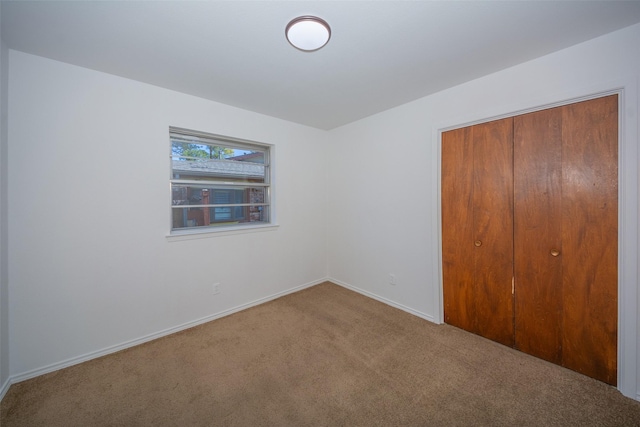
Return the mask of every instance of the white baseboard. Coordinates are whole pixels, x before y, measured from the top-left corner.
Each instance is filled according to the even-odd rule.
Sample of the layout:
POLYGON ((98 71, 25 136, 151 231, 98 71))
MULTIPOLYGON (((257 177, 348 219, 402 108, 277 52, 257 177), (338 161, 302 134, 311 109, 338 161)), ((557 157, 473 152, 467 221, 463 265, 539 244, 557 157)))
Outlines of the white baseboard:
POLYGON ((12 384, 11 377, 8 377, 0 389, 0 403, 4 397, 12 384))
POLYGON ((437 323, 432 316, 375 294, 330 277, 326 277, 274 294, 198 319, 129 341, 65 360, 26 372, 10 376, 5 382, 0 390, 0 402, 9 389, 10 385, 75 365, 104 356, 129 348, 191 328, 238 312, 276 299, 289 294, 297 292, 324 282, 328 281, 406 312, 434 323, 437 323))
MULTIPOLYGON (((298 286, 242 305, 171 328, 117 345, 76 357, 38 369, 11 376, 3 383, 0 389, 0 402, 3 400, 11 385, 32 378, 78 364, 132 347, 184 330, 230 315, 243 310, 268 302, 289 294, 297 292, 324 282, 328 281, 406 312, 434 323, 438 323, 432 316, 359 288, 333 278, 327 277, 298 286)), ((640 391, 635 396, 636 400, 640 402, 640 391)))
POLYGON ((388 305, 429 321, 433 323, 438 323, 433 316, 411 308, 386 298, 354 286, 330 277, 327 280, 331 282, 353 291, 381 302, 388 305))
POLYGON ((119 344, 72 358, 40 368, 11 376, 4 384, 0 397, 0 401, 11 384, 13 384, 75 365, 100 357, 104 356, 132 347, 188 329, 238 312, 276 299, 281 297, 327 281, 327 277, 276 293, 211 315, 151 334, 119 344))

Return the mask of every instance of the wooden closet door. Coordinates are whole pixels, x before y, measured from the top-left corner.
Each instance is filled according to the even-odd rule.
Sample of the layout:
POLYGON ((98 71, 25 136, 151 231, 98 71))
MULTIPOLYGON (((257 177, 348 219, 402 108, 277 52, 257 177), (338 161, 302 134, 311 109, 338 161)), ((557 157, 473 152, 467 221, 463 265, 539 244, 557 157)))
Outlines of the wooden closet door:
POLYGON ((442 134, 441 190, 443 279, 444 286, 443 293, 445 322, 452 325, 477 334, 478 330, 477 326, 475 286, 475 264, 473 260, 473 237, 473 161, 472 128, 468 127, 447 132, 442 134))
POLYGON ((611 96, 514 117, 514 152, 515 320, 515 347, 522 351, 564 366, 613 385, 617 382, 617 130, 617 96, 611 96))
POLYGON ((618 152, 618 96, 614 95, 443 133, 442 142, 442 203, 444 304, 446 322, 613 385, 617 383, 617 344, 618 152), (511 277, 515 277, 515 298, 511 290, 511 277))
POLYGON ((618 182, 618 95, 612 95, 563 107, 562 249, 564 306, 563 317, 563 365, 574 370, 613 385, 617 382, 617 316, 618 182))
POLYGON ((562 321, 563 317, 562 240, 562 108, 555 108, 514 117, 514 210, 515 314, 515 348, 524 352, 557 364, 562 363, 562 321))
POLYGON ((446 322, 509 346, 513 346, 513 300, 512 289, 513 267, 513 122, 510 118, 443 133, 442 154, 442 201, 444 298, 446 322))

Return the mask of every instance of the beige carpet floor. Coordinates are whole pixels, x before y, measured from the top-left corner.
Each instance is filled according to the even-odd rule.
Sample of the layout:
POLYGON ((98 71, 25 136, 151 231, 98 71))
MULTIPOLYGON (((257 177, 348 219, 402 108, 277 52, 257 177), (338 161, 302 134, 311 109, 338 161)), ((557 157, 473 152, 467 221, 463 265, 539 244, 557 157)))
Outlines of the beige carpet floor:
POLYGON ((444 324, 436 325, 328 282, 180 333, 11 386, 1 405, 1 426, 420 426, 640 426, 640 402, 624 397, 613 387, 444 324))

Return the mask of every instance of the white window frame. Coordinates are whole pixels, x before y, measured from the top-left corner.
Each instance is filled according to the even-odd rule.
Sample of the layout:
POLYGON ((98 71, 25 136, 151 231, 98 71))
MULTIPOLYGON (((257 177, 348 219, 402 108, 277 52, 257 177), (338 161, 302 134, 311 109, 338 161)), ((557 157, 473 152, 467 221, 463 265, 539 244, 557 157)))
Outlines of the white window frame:
POLYGON ((270 230, 277 227, 274 221, 275 217, 275 212, 273 200, 273 156, 274 146, 269 144, 175 127, 169 127, 169 161, 170 165, 169 190, 170 195, 169 199, 169 233, 166 237, 170 240, 179 240, 212 236, 270 230), (264 182, 259 183, 242 180, 235 181, 229 178, 219 177, 209 179, 200 177, 197 181, 186 179, 174 178, 173 153, 173 142, 176 135, 195 139, 199 143, 250 151, 259 151, 264 153, 264 182), (173 186, 200 185, 212 186, 231 190, 252 187, 264 188, 264 199, 262 203, 236 203, 229 205, 187 205, 181 206, 192 208, 209 208, 213 211, 217 207, 229 207, 234 208, 239 206, 247 208, 261 206, 261 212, 267 212, 266 220, 253 222, 249 221, 231 224, 184 227, 174 227, 174 211, 177 207, 173 199, 173 186))

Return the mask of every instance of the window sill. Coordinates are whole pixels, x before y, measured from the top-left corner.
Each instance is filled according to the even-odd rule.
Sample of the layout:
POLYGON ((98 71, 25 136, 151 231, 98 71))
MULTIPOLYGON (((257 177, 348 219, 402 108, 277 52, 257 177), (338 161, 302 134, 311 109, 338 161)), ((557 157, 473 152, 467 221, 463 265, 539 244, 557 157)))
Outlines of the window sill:
POLYGON ((243 234, 269 231, 273 231, 279 228, 279 225, 275 224, 264 224, 266 225, 222 227, 214 229, 208 229, 204 230, 200 229, 181 231, 174 232, 165 236, 168 242, 209 238, 239 234, 243 234))

